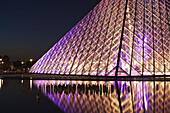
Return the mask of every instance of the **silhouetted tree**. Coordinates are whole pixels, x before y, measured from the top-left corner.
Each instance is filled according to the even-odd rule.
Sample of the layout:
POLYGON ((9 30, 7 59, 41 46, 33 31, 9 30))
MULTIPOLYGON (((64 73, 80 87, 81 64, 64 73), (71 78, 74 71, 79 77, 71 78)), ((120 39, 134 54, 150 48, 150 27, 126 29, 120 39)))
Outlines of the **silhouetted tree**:
POLYGON ((2 57, 4 63, 3 67, 5 71, 6 70, 10 68, 10 63, 11 65, 10 60, 10 58, 6 55, 2 57))
POLYGON ((13 64, 14 68, 18 69, 22 68, 22 66, 21 61, 14 61, 13 64))
POLYGON ((37 61, 35 60, 32 62, 28 61, 26 62, 26 66, 27 68, 31 68, 37 61))

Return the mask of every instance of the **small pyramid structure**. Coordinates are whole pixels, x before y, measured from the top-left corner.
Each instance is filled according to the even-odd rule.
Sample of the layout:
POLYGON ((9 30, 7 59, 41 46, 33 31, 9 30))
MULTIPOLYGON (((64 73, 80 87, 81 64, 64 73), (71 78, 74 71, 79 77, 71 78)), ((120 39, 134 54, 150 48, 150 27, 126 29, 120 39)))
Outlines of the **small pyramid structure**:
POLYGON ((70 75, 80 75, 103 76, 145 76, 166 75, 170 75, 170 49, 169 44, 170 40, 169 29, 169 18, 168 14, 170 9, 168 0, 103 0, 98 4, 62 38, 46 53, 33 65, 29 72, 32 73, 57 74, 70 75))

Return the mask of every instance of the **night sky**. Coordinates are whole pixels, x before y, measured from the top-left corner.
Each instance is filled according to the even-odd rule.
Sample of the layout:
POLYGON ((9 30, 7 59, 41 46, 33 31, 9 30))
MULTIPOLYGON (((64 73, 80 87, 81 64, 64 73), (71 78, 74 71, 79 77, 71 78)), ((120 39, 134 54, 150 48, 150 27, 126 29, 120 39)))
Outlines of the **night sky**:
POLYGON ((25 61, 31 58, 38 59, 44 54, 75 25, 91 10, 93 9, 95 5, 99 3, 102 0, 1 0, 0 3, 0 56, 7 55, 9 56, 11 60, 21 60, 25 61))

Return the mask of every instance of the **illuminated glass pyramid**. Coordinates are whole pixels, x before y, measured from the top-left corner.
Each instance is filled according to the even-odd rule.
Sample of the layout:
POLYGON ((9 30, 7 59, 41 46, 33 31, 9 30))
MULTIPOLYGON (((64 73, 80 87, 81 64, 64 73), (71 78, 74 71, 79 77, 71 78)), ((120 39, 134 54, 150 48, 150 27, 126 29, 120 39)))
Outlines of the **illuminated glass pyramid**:
POLYGON ((92 10, 76 25, 57 43, 44 55, 34 64, 30 70, 30 73, 58 74, 73 75, 83 75, 106 76, 139 76, 170 75, 170 49, 169 44, 170 40, 169 35, 169 23, 168 19, 169 9, 169 0, 103 0, 92 10))

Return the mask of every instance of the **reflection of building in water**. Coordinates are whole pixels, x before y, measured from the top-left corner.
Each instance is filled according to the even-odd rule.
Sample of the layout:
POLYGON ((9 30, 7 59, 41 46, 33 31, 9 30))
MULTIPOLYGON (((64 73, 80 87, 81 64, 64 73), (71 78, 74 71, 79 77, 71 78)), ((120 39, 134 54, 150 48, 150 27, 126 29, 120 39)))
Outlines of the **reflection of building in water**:
POLYGON ((3 84, 3 79, 0 79, 0 90, 2 88, 3 84))
POLYGON ((73 113, 85 112, 89 113, 90 112, 110 112, 114 113, 119 112, 123 112, 128 113, 133 112, 137 113, 142 112, 162 112, 166 113, 170 112, 169 101, 170 103, 170 85, 168 81, 161 82, 159 81, 120 81, 115 82, 115 81, 106 82, 98 81, 71 81, 49 80, 35 80, 34 83, 41 92, 48 96, 50 100, 51 100, 65 112, 75 112, 73 113))
POLYGON ((32 79, 28 80, 30 81, 21 79, 21 84, 22 92, 27 94, 31 92, 33 92, 34 94, 33 86, 32 82, 34 81, 32 79))
POLYGON ((34 82, 39 89, 41 86, 41 91, 46 95, 57 105, 64 111, 67 112, 82 112, 86 111, 87 112, 110 111, 111 109, 115 112, 120 112, 118 108, 119 108, 119 104, 117 98, 116 92, 113 90, 115 89, 113 85, 111 86, 107 85, 109 86, 103 85, 103 83, 102 82, 96 83, 98 82, 93 82, 91 83, 87 82, 83 82, 65 81, 34 81, 34 82), (108 89, 112 89, 112 92, 113 93, 107 91, 111 91, 111 90, 108 89), (111 104, 110 101, 110 100, 112 100, 111 104))

